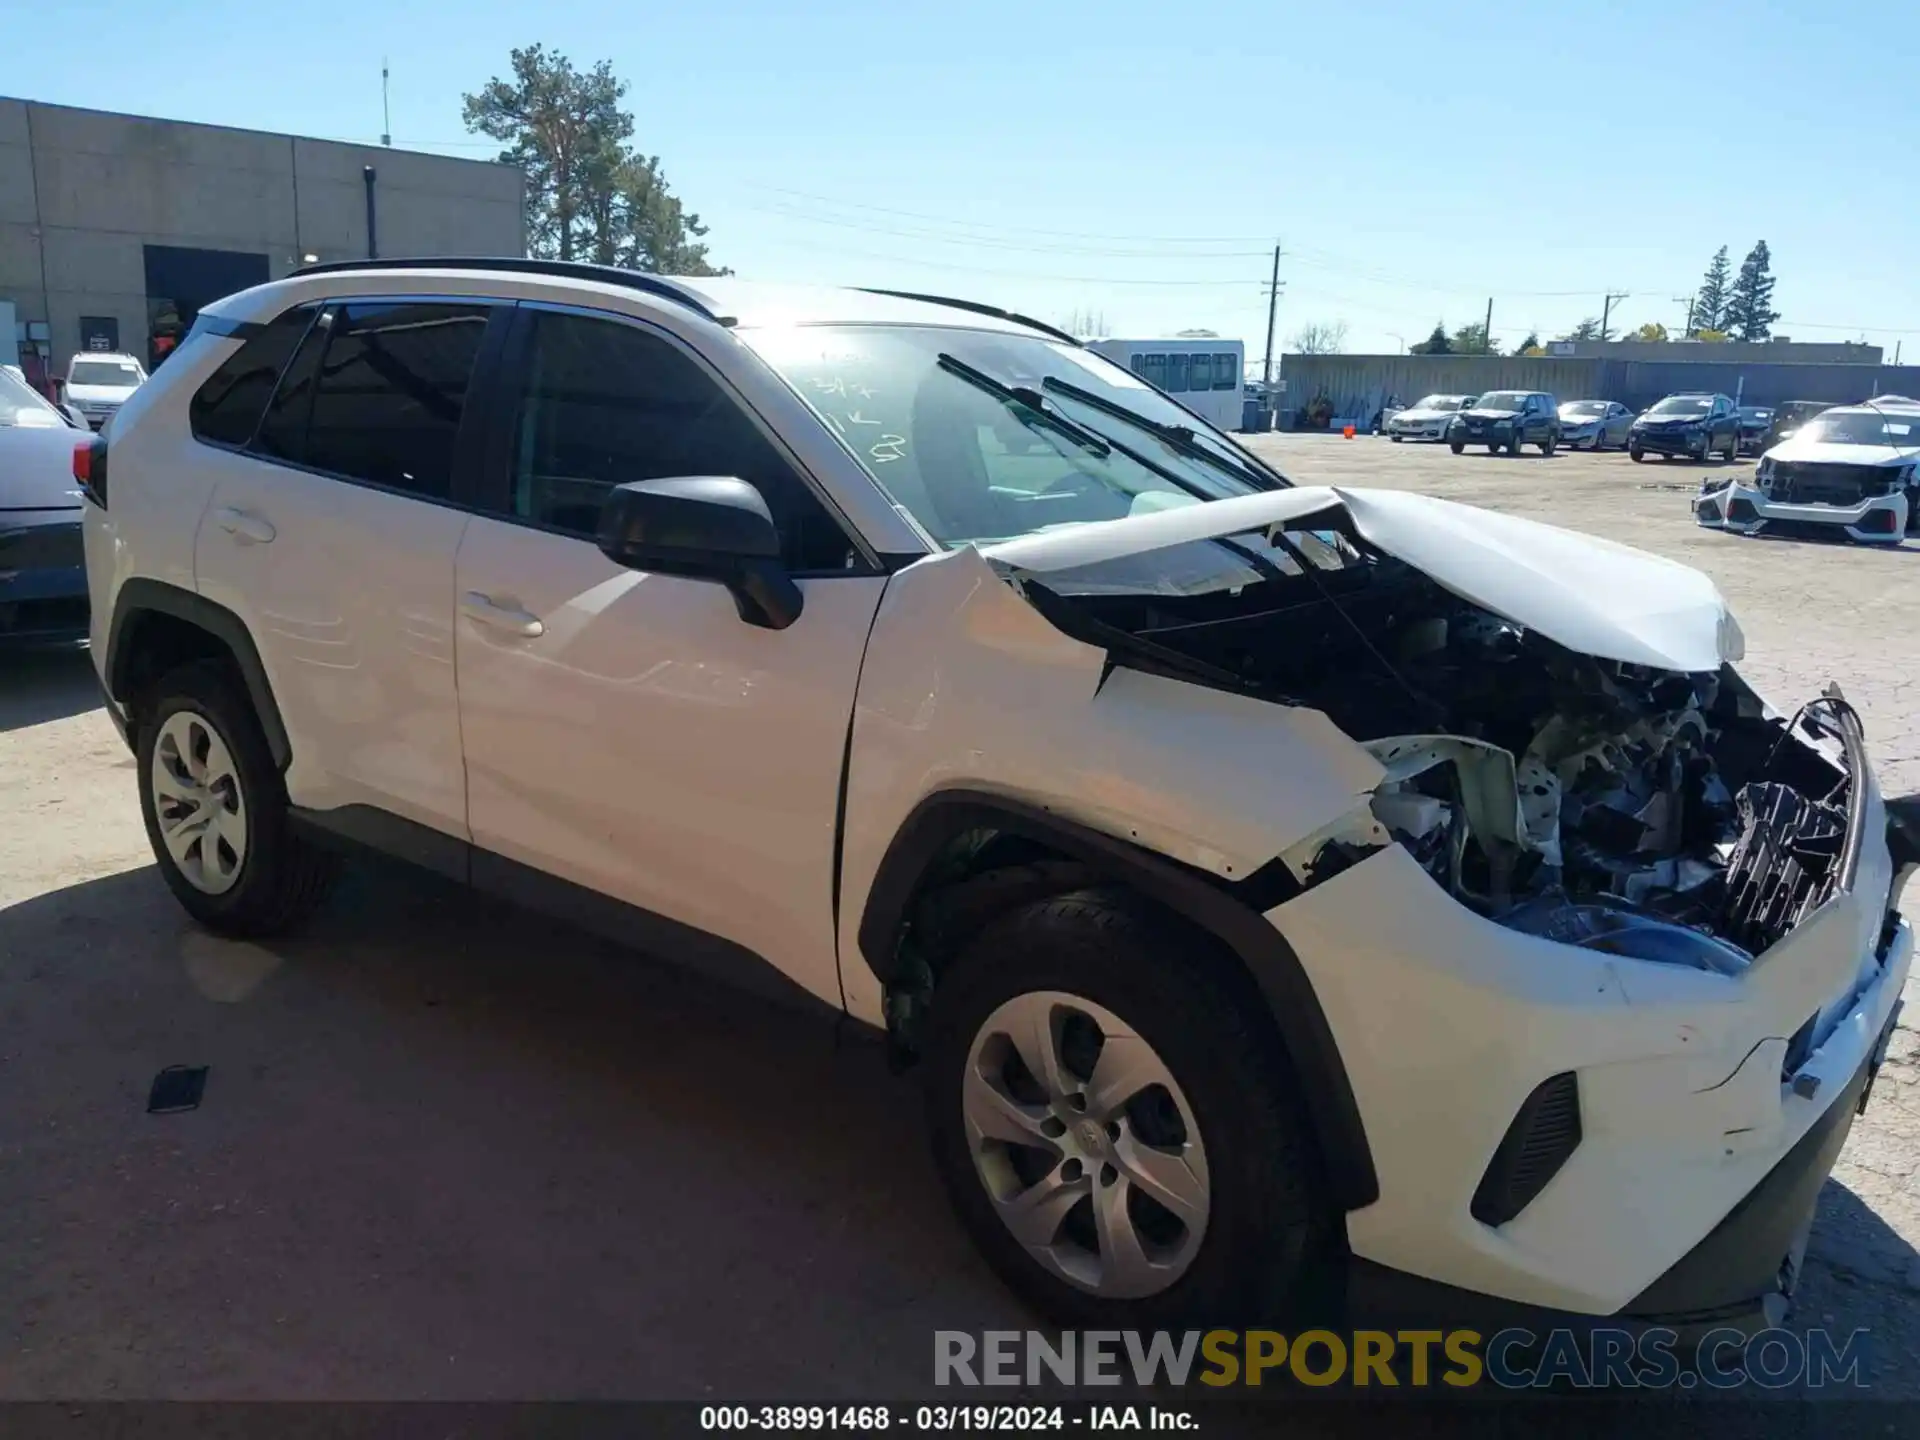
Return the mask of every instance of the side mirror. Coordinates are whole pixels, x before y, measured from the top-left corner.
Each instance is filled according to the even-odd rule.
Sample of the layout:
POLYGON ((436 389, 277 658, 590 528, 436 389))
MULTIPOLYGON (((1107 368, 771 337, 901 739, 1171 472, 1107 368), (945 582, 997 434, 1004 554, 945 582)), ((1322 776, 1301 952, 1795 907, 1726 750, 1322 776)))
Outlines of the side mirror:
POLYGON ((71 426, 77 429, 88 430, 92 427, 81 412, 69 402, 62 400, 56 405, 71 426))
POLYGON ((787 629, 802 612, 803 596, 782 562, 780 538, 764 499, 752 485, 733 477, 679 477, 618 485, 609 492, 600 512, 597 546, 608 558, 628 568, 710 581, 727 587, 742 621, 769 629, 787 629))

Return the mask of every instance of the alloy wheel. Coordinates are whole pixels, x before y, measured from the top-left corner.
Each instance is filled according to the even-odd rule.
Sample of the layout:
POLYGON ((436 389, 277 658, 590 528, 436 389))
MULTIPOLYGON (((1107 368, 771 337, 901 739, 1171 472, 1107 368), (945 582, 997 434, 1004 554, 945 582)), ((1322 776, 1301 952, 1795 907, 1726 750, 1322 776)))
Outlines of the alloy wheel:
POLYGON ((1210 1211, 1211 1191, 1206 1151, 1190 1103, 1170 1069, 1150 1044, 1110 1010, 1082 997, 1056 990, 1020 994, 998 1006, 979 1027, 968 1052, 961 1101, 974 1168, 1001 1220, 1037 1263, 1061 1279, 1101 1298, 1136 1299, 1157 1294, 1180 1280, 1200 1250, 1210 1211))
POLYGON ((237 882, 248 852, 248 815, 238 770, 229 745, 204 715, 190 710, 177 710, 162 723, 154 745, 149 779, 162 842, 181 875, 196 889, 211 895, 223 894, 237 882))

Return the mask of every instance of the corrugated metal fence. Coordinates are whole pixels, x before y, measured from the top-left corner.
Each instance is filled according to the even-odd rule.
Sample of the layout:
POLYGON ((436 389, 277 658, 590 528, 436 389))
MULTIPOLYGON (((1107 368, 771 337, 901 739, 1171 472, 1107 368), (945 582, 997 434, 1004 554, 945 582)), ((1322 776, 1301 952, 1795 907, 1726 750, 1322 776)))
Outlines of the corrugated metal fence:
POLYGON ((1281 377, 1286 383, 1280 422, 1284 428, 1319 396, 1329 400, 1333 415, 1369 422, 1391 397, 1405 405, 1431 393, 1479 394, 1494 389, 1545 390, 1564 400, 1591 398, 1613 399, 1639 410, 1676 391, 1705 391, 1737 395, 1745 404, 1768 405, 1794 399, 1849 403, 1887 392, 1920 397, 1920 366, 1901 367, 1806 363, 1729 364, 1699 361, 1632 361, 1555 357, 1288 355, 1282 359, 1281 377))

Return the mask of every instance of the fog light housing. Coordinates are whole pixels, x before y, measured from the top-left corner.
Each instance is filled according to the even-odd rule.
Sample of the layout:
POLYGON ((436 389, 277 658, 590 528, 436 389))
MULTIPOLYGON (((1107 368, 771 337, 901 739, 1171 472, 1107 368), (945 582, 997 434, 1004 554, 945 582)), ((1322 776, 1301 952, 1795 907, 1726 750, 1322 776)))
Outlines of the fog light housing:
POLYGON ((1752 501, 1742 498, 1735 498, 1727 505, 1727 519, 1729 523, 1743 525, 1755 523, 1760 518, 1752 501))
POLYGON ((1722 515, 1718 501, 1702 501, 1697 504, 1697 514, 1700 519, 1712 523, 1717 523, 1721 521, 1722 515))
POLYGON ((1859 528, 1867 533, 1880 534, 1891 534, 1896 532, 1895 515, 1891 509, 1878 508, 1869 511, 1859 522, 1859 528))

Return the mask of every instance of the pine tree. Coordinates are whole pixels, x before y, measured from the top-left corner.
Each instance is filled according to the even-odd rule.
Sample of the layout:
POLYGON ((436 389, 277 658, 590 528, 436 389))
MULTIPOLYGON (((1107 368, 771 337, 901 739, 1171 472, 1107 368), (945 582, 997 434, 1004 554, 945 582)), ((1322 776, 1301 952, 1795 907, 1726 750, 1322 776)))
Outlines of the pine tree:
POLYGON ((1409 347, 1409 353, 1430 355, 1453 353, 1453 348, 1443 323, 1437 322, 1433 331, 1426 341, 1417 343, 1409 347))
POLYGON ((1721 328, 1729 301, 1730 262, 1727 247, 1723 245, 1715 254, 1696 296, 1690 321, 1689 334, 1721 328))
POLYGON ((1760 240, 1748 254, 1732 287, 1721 327, 1733 333, 1737 339, 1747 342, 1764 341, 1769 338, 1771 326, 1781 316, 1770 305, 1775 279, 1770 272, 1770 252, 1765 240, 1760 240))

